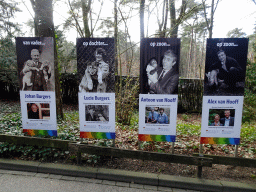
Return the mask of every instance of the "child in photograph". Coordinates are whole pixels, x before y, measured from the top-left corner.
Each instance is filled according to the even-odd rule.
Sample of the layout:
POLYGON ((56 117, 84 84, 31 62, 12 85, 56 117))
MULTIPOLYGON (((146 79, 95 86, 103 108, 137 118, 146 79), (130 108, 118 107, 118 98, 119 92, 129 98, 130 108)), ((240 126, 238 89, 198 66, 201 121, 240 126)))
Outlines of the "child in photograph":
POLYGON ((148 78, 148 84, 151 84, 152 82, 153 80, 153 82, 157 81, 158 76, 157 75, 157 62, 155 58, 154 58, 150 59, 150 60, 148 64, 146 70, 148 78))
POLYGON ((22 90, 25 90, 25 87, 28 86, 29 86, 29 87, 33 85, 32 81, 31 83, 32 70, 36 70, 39 71, 39 70, 36 66, 35 62, 33 60, 29 60, 25 62, 25 65, 23 71, 24 74, 23 79, 23 85, 22 90))

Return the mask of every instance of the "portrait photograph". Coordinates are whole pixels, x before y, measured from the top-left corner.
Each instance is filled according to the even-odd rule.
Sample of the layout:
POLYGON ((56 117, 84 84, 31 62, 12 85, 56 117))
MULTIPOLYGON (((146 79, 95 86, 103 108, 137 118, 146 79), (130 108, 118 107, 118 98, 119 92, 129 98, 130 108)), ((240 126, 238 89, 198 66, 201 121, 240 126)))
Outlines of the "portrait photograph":
POLYGON ((180 39, 176 38, 143 38, 141 42, 140 57, 140 75, 141 79, 140 80, 140 84, 141 94, 178 94, 179 71, 180 51, 180 39))
POLYGON ((115 76, 114 53, 114 38, 77 38, 77 66, 79 85, 79 92, 87 92, 108 93, 114 93, 115 89, 115 76))
POLYGON ((217 39, 207 39, 206 58, 205 67, 204 90, 204 95, 215 96, 225 96, 223 95, 232 96, 244 96, 245 77, 247 60, 248 44, 248 38, 229 38, 221 39, 215 38, 217 39))
POLYGON ((109 105, 85 105, 85 121, 91 121, 104 122, 108 122, 109 120, 109 105))
POLYGON ((209 117, 208 126, 222 126, 220 127, 227 126, 234 126, 235 118, 235 109, 210 109, 209 112, 209 117))
POLYGON ((54 65, 54 49, 53 38, 49 37, 16 37, 16 47, 18 68, 18 72, 20 87, 20 91, 55 91, 54 65))
POLYGON ((170 124, 170 107, 151 106, 150 106, 146 106, 145 109, 145 123, 148 124, 170 124))
POLYGON ((27 119, 40 119, 49 120, 50 118, 50 104, 48 103, 27 103, 27 119))

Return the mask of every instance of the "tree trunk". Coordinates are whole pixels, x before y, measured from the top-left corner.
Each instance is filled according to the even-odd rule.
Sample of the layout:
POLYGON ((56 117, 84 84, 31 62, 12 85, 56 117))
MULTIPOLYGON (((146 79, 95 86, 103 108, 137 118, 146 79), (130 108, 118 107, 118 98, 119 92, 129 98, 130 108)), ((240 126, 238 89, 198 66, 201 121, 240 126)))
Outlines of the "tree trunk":
POLYGON ((178 19, 176 19, 176 15, 175 0, 170 0, 169 5, 170 3, 170 16, 171 26, 171 30, 170 37, 172 37, 177 38, 178 34, 178 29, 183 17, 184 17, 186 8, 187 0, 182 0, 182 4, 180 9, 180 13, 178 19))
POLYGON ((140 3, 140 39, 141 41, 143 37, 144 39, 144 14, 145 4, 145 0, 141 0, 140 3))
POLYGON ((163 30, 163 36, 166 37, 166 30, 167 26, 168 14, 168 0, 165 0, 166 5, 165 6, 165 13, 166 11, 165 16, 163 30))
POLYGON ((114 3, 114 33, 115 49, 115 72, 117 76, 118 73, 118 62, 117 47, 117 42, 118 34, 117 19, 117 0, 115 0, 114 3))
POLYGON ((192 56, 193 46, 194 30, 192 26, 191 32, 191 36, 190 47, 188 55, 188 76, 186 77, 190 78, 191 76, 192 69, 191 64, 193 63, 192 60, 192 56))
POLYGON ((58 61, 55 35, 54 28, 53 17, 53 13, 52 0, 46 0, 48 1, 42 0, 30 0, 34 11, 35 13, 34 24, 35 22, 35 36, 42 37, 53 37, 54 41, 54 65, 55 79, 55 83, 56 103, 57 117, 63 119, 63 110, 61 94, 60 89, 60 83, 59 79, 60 77, 58 69, 58 61))
POLYGON ((91 0, 81 0, 82 6, 83 19, 84 29, 85 37, 88 38, 91 36, 89 28, 89 17, 88 17, 91 7, 91 0))
POLYGON ((178 30, 176 26, 176 11, 175 4, 175 0, 170 0, 169 4, 170 8, 170 19, 171 25, 170 23, 171 29, 170 37, 177 37, 177 32, 178 30))
POLYGON ((212 0, 211 13, 211 17, 209 31, 209 38, 212 38, 212 36, 213 32, 212 34, 213 29, 213 25, 214 11, 214 0, 212 0))

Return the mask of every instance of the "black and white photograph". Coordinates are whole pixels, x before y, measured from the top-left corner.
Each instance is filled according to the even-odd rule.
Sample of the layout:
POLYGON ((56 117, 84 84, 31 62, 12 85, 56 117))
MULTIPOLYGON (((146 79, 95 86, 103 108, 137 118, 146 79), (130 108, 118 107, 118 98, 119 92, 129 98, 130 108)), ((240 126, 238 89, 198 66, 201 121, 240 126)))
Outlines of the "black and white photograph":
POLYGON ((208 125, 211 126, 234 126, 235 118, 235 109, 210 109, 209 112, 209 120, 208 125))
POLYGON ((245 77, 246 67, 247 62, 248 40, 247 38, 226 38, 224 39, 207 39, 206 61, 205 66, 204 95, 208 95, 221 96, 225 95, 238 96, 244 96, 245 77))
POLYGON ((109 106, 107 105, 85 105, 85 121, 93 121, 104 122, 108 122, 109 120, 109 106))
POLYGON ((178 94, 179 71, 180 49, 180 39, 174 38, 144 38, 141 42, 141 65, 140 63, 141 69, 141 93, 144 94, 178 94))
POLYGON ((17 56, 18 70, 20 86, 20 91, 55 91, 54 68, 54 55, 53 38, 49 37, 26 37, 28 38, 16 37, 16 46, 17 56))
POLYGON ((169 107, 153 106, 146 106, 145 109, 145 123, 150 124, 169 124, 170 122, 170 109, 169 107))
POLYGON ((113 93, 114 91, 115 78, 114 53, 114 38, 77 38, 77 64, 79 80, 79 92, 87 92, 108 93, 113 93))
POLYGON ((30 119, 40 119, 49 120, 50 118, 50 104, 48 103, 27 103, 27 118, 30 119))

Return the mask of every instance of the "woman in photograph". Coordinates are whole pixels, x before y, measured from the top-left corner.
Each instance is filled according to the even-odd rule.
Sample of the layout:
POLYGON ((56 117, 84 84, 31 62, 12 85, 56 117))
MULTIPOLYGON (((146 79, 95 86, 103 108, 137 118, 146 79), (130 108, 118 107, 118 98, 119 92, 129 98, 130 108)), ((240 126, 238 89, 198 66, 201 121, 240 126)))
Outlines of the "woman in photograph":
POLYGON ((92 92, 105 93, 107 88, 107 85, 106 78, 109 74, 109 66, 104 60, 106 57, 106 51, 102 48, 97 48, 94 53, 95 59, 95 61, 91 63, 88 63, 85 72, 84 76, 79 86, 80 93, 81 92, 92 92))
POLYGON ((220 123, 220 117, 217 113, 214 117, 214 122, 209 126, 222 126, 224 125, 220 123))
POLYGON ((31 106, 29 110, 28 111, 28 119, 39 119, 39 108, 35 103, 31 103, 31 106))

